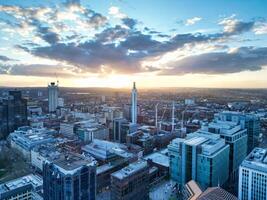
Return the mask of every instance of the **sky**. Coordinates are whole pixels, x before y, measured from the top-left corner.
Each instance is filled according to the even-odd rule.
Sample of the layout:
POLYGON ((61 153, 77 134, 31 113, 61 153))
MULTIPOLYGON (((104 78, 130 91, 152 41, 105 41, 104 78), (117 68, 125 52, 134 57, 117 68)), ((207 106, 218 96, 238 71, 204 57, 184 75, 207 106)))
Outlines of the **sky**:
POLYGON ((0 86, 23 87, 45 86, 51 81, 59 80, 60 86, 71 87, 98 87, 127 88, 132 86, 132 82, 136 80, 138 88, 173 87, 242 88, 267 88, 267 0, 205 0, 201 1, 189 0, 74 0, 38 0, 0 0, 0 86))

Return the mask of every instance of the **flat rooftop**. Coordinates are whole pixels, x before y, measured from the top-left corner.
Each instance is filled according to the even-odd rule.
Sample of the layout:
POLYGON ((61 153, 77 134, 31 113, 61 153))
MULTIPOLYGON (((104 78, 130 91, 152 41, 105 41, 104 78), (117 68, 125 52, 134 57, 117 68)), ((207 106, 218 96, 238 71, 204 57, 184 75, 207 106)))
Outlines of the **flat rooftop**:
POLYGON ((129 177, 134 174, 148 166, 146 161, 138 161, 130 164, 126 167, 116 172, 112 173, 112 176, 122 180, 123 179, 129 177))
POLYGON ((256 170, 261 171, 265 173, 267 173, 267 149, 265 149, 257 147, 252 150, 252 151, 246 158, 242 163, 241 166, 256 170))
POLYGON ((85 166, 95 166, 96 164, 96 162, 94 158, 92 157, 86 157, 82 155, 73 153, 62 153, 58 159, 48 159, 48 162, 50 162, 54 164, 62 173, 66 174, 70 173, 70 174, 74 173, 82 167, 85 166))
POLYGON ((145 160, 151 159, 152 161, 153 162, 159 165, 161 165, 165 167, 169 167, 169 157, 159 152, 155 152, 155 153, 150 154, 144 157, 145 160))
POLYGON ((6 192, 14 190, 28 185, 32 185, 34 189, 35 188, 43 185, 43 182, 42 177, 36 176, 38 175, 29 174, 29 175, 18 178, 7 182, 0 185, 0 194, 2 194, 6 192))

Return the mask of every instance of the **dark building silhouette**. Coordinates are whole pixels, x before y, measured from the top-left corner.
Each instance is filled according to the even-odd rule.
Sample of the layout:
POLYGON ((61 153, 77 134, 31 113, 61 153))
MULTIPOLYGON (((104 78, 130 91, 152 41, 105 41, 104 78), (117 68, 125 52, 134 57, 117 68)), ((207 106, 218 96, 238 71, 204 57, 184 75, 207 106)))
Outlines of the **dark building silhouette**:
POLYGON ((0 104, 0 138, 2 137, 3 138, 7 137, 9 133, 13 132, 15 130, 19 127, 27 125, 27 100, 23 98, 22 97, 21 91, 9 91, 9 96, 1 101, 0 104))
POLYGON ((72 154, 68 155, 62 156, 58 159, 51 161, 53 162, 48 161, 44 164, 43 171, 43 182, 44 196, 44 200, 96 200, 96 165, 95 161, 86 159, 84 157, 72 154))

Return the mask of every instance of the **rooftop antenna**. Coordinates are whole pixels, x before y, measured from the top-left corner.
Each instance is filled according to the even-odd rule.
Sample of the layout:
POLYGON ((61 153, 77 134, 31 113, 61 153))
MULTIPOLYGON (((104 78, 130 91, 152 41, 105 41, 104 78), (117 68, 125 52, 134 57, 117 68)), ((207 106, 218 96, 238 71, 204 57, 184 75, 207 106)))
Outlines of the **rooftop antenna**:
POLYGON ((155 126, 158 133, 158 107, 159 103, 157 103, 155 107, 155 126))
POLYGON ((174 129, 174 119, 175 121, 174 115, 174 111, 175 107, 174 104, 174 100, 172 103, 172 129, 171 129, 173 133, 174 129))

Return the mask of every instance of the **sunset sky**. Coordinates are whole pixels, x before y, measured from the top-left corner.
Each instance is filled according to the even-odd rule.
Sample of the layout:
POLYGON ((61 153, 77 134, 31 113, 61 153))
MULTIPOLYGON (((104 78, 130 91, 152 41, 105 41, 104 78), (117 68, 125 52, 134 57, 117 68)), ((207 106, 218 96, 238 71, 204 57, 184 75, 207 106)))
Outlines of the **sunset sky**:
POLYGON ((267 0, 206 0, 202 1, 188 0, 83 0, 58 1, 54 0, 41 1, 33 0, 0 0, 0 86, 46 86, 48 82, 58 80, 61 86, 76 87, 131 87, 134 80, 139 88, 162 87, 192 87, 267 88, 267 0))

